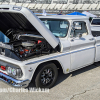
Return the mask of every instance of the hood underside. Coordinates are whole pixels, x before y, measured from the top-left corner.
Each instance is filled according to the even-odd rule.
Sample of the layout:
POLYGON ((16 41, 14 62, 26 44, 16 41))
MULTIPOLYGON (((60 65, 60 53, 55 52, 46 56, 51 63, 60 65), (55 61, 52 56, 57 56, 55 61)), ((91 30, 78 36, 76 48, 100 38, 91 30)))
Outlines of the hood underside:
MULTIPOLYGON (((0 5, 0 31, 2 31, 6 36, 6 32, 10 29, 19 30, 26 32, 31 32, 32 34, 39 35, 43 36, 52 47, 54 48, 58 45, 59 41, 47 28, 33 12, 28 9, 23 7, 19 7, 10 5, 0 5)), ((11 37, 12 36, 8 37, 11 38, 11 37)))
POLYGON ((0 30, 4 33, 6 33, 7 30, 12 29, 16 29, 14 30, 18 29, 24 31, 28 31, 37 32, 38 36, 39 35, 38 31, 33 27, 35 26, 31 26, 33 25, 22 15, 23 14, 17 13, 3 12, 2 14, 0 11, 0 24, 1 22, 0 26, 0 30))

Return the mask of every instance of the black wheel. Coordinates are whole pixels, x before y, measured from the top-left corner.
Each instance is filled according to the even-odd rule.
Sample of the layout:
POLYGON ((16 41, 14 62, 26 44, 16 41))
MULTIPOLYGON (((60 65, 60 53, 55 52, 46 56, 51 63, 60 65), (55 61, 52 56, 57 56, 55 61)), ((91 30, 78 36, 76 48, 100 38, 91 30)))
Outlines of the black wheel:
POLYGON ((58 71, 56 65, 53 63, 46 63, 40 66, 40 68, 41 68, 38 73, 35 79, 35 83, 36 87, 45 88, 51 88, 55 83, 57 79, 58 75, 58 71))

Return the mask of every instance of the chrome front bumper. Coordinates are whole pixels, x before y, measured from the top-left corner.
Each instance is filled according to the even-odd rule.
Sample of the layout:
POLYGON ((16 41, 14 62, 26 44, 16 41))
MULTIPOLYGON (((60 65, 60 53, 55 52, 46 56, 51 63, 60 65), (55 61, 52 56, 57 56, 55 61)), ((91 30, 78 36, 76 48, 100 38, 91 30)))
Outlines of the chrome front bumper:
POLYGON ((11 77, 0 72, 0 80, 14 87, 20 88, 21 87, 27 87, 29 85, 30 81, 28 79, 26 80, 17 80, 11 77))

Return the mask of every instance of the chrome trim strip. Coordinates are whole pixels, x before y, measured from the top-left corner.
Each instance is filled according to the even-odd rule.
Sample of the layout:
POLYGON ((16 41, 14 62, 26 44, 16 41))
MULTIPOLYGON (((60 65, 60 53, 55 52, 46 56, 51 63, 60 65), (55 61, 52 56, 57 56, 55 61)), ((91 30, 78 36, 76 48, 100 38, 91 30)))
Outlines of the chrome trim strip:
POLYGON ((40 60, 28 63, 26 65, 37 63, 42 61, 47 60, 54 58, 60 57, 63 56, 74 53, 86 50, 96 48, 94 47, 90 47, 92 48, 88 48, 84 49, 71 52, 63 54, 56 56, 52 56, 54 57, 47 58, 40 60))
POLYGON ((88 48, 84 49, 71 52, 72 53, 74 53, 82 51, 92 49, 96 47, 90 47, 92 48, 88 48))
POLYGON ((29 63, 25 64, 27 65, 36 63, 46 60, 58 57, 63 56, 70 54, 71 53, 66 53, 61 55, 50 57, 51 58, 47 58, 40 60, 29 63))
POLYGON ((11 86, 19 88, 22 87, 27 87, 29 85, 30 81, 28 79, 26 80, 18 80, 11 77, 0 72, 0 80, 11 86), (6 78, 7 80, 8 81, 5 80, 6 78), (13 80, 13 84, 12 82, 13 80))
POLYGON ((96 45, 97 47, 100 46, 100 45, 96 45))

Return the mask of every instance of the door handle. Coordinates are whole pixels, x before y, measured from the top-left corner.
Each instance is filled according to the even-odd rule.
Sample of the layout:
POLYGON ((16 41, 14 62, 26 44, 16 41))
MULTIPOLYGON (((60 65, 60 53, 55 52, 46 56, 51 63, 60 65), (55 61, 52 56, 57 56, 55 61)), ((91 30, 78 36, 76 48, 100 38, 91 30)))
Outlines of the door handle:
POLYGON ((92 38, 88 40, 90 40, 91 41, 95 39, 93 38, 92 38))

